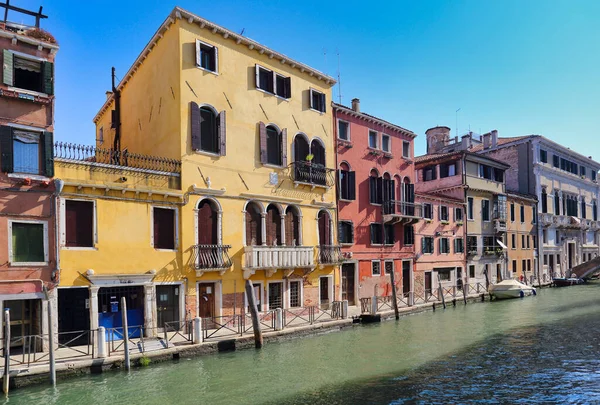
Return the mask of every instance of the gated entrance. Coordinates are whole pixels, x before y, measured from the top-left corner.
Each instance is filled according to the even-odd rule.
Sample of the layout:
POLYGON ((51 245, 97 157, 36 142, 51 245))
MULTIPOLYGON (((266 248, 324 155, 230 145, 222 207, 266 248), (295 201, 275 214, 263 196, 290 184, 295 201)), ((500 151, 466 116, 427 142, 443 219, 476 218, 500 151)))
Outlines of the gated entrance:
POLYGON ((104 326, 107 330, 107 339, 112 340, 122 339, 122 331, 115 333, 110 332, 116 328, 122 328, 122 317, 121 298, 125 296, 127 305, 127 318, 130 337, 139 337, 141 331, 139 327, 144 325, 144 295, 142 286, 127 286, 125 287, 106 287, 100 288, 98 294, 99 326, 104 326))
POLYGON ((60 288, 58 291, 58 326, 59 334, 58 339, 60 344, 65 344, 69 346, 75 346, 88 344, 88 337, 82 332, 90 330, 89 295, 89 288, 60 288), (65 333, 68 332, 78 332, 82 333, 65 333))

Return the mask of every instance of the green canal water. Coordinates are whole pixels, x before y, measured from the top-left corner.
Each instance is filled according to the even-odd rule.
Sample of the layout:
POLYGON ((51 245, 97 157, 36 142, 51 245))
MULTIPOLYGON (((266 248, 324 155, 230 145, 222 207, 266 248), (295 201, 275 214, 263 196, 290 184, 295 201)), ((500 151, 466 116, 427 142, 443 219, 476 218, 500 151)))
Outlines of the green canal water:
POLYGON ((346 331, 267 345, 261 351, 249 350, 180 360, 175 363, 163 363, 127 372, 112 372, 62 381, 56 387, 38 386, 13 391, 6 404, 306 404, 506 403, 600 403, 600 284, 590 284, 569 288, 540 290, 536 297, 488 303, 476 303, 403 317, 400 321, 358 327, 346 331))

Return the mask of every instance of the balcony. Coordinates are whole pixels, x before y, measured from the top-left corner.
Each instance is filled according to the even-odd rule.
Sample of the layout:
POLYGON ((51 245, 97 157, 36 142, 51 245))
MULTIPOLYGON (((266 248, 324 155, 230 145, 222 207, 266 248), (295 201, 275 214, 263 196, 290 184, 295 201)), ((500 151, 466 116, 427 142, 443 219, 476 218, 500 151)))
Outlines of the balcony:
POLYGON ((501 219, 495 219, 494 222, 494 228, 496 232, 497 233, 506 232, 507 228, 506 223, 506 221, 501 219))
POLYGON ((201 277, 205 272, 218 271, 222 275, 232 266, 232 262, 227 251, 232 247, 229 245, 194 245, 192 248, 191 265, 196 271, 197 277, 201 277))
POLYGON ((554 225, 558 228, 571 229, 581 228, 581 221, 577 218, 572 216, 560 215, 554 215, 553 220, 554 225))
POLYGON ((549 213, 541 213, 539 216, 539 224, 545 227, 549 226, 553 224, 553 215, 549 213))
POLYGON ((423 218, 423 205, 419 204, 401 201, 392 200, 383 203, 383 218, 384 222, 393 224, 398 223, 402 223, 408 225, 416 223, 423 218))
POLYGON ((498 256, 502 256, 504 254, 504 250, 500 245, 496 244, 489 244, 491 245, 484 244, 483 247, 483 254, 489 256, 494 255, 498 256))
POLYGON ((270 278, 278 269, 285 270, 289 273, 296 269, 314 269, 315 265, 314 258, 314 248, 311 246, 246 246, 244 249, 244 263, 243 267, 244 273, 244 278, 248 279, 252 275, 258 270, 265 270, 266 276, 270 278))
POLYGON ((316 187, 329 188, 334 186, 335 182, 334 173, 334 169, 327 168, 322 165, 314 163, 301 161, 291 163, 291 177, 296 187, 299 185, 309 185, 313 189, 316 187))
POLYGON ((478 246, 476 245, 467 245, 467 252, 466 250, 467 256, 476 256, 478 253, 478 246))
POLYGON ((340 246, 333 246, 323 245, 318 247, 319 255, 319 263, 323 265, 327 265, 338 264, 344 262, 346 257, 342 251, 340 246))

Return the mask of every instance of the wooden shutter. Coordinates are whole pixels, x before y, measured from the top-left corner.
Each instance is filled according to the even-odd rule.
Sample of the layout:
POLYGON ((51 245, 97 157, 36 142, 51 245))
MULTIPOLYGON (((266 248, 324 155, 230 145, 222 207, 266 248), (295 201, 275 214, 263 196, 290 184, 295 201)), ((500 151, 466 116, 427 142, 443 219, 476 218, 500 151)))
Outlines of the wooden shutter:
POLYGON ((294 221, 294 215, 292 211, 288 210, 285 216, 285 237, 286 245, 291 246, 293 245, 293 240, 296 239, 296 243, 300 243, 296 237, 296 233, 294 221))
POLYGON ((378 177, 376 180, 376 188, 377 192, 376 197, 376 203, 381 204, 383 203, 383 179, 382 177, 378 177))
MULTIPOLYGON (((253 236, 252 227, 252 216, 251 214, 248 210, 245 214, 245 218, 246 236, 246 246, 252 246, 252 240, 253 236)), ((257 243, 261 243, 258 240, 257 243)))
POLYGON ((53 63, 49 62, 42 62, 43 82, 43 92, 49 95, 53 95, 53 82, 54 78, 53 71, 53 63))
POLYGON ((336 169, 337 181, 337 199, 344 198, 344 196, 342 190, 342 171, 343 170, 339 169, 337 171, 336 169))
POLYGON ((196 66, 199 67, 201 66, 201 45, 199 40, 196 40, 196 66))
POLYGON ((201 119, 200 110, 199 106, 194 102, 190 102, 191 112, 191 142, 193 151, 197 151, 201 149, 201 128, 200 123, 201 119))
POLYGON ((291 78, 289 77, 287 77, 284 79, 285 97, 287 99, 291 98, 291 78))
POLYGON ((43 134, 43 160, 44 164, 43 168, 45 176, 50 177, 54 177, 54 162, 53 133, 46 130, 43 134))
POLYGON ((422 237, 421 245, 421 249, 422 253, 425 253, 425 239, 426 238, 422 237))
POLYGON ((218 133, 219 141, 219 155, 224 156, 226 155, 226 111, 224 110, 222 111, 221 111, 218 117, 219 121, 219 129, 218 133))
POLYGON ((260 157, 260 161, 263 165, 268 163, 267 144, 267 136, 266 127, 265 123, 261 122, 259 122, 259 139, 260 157))
POLYGON ((282 166, 286 167, 288 163, 287 154, 287 149, 288 145, 287 140, 287 130, 285 127, 281 132, 280 141, 281 139, 281 150, 282 154, 281 158, 282 166))
POLYGON ((206 200, 200 204, 198 211, 198 243, 201 244, 214 245, 218 244, 217 237, 217 214, 206 200))
POLYGON ((258 64, 256 64, 255 67, 255 86, 257 89, 260 88, 260 69, 258 64))
POLYGON ((354 171, 350 171, 346 174, 348 181, 348 196, 347 196, 349 200, 355 200, 356 198, 356 184, 355 173, 354 171))
POLYGON ((3 83, 9 86, 13 86, 14 81, 13 74, 13 53, 10 51, 5 49, 3 52, 3 83))
POLYGON ((3 173, 13 173, 13 143, 12 128, 7 126, 0 126, 0 143, 1 165, 1 169, 3 173))
POLYGON ((407 192, 407 197, 406 201, 412 203, 414 203, 414 184, 407 184, 406 188, 407 192))

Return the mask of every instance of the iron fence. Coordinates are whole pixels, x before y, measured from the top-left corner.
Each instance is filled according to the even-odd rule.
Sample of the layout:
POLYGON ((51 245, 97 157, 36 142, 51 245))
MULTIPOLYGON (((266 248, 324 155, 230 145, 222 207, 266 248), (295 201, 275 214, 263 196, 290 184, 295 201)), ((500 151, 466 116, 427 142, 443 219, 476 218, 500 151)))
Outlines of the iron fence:
POLYGON ((202 331, 204 340, 235 335, 242 336, 244 329, 244 315, 231 315, 227 316, 221 316, 206 318, 202 318, 202 331))
POLYGON ((217 269, 224 270, 230 268, 232 264, 228 251, 231 247, 231 245, 194 245, 192 248, 192 255, 191 262, 193 267, 197 270, 202 270, 217 269))
POLYGON ((187 320, 185 321, 177 321, 165 322, 163 327, 164 339, 168 347, 173 341, 173 344, 180 343, 175 340, 178 338, 185 342, 193 342, 193 326, 191 320, 187 320), (173 334, 169 337, 169 333, 173 334))
MULTIPOLYGON (((261 330, 275 330, 275 310, 268 310, 270 311, 260 312, 258 318, 261 330)), ((253 330, 252 318, 250 313, 243 313, 243 320, 244 324, 243 327, 243 332, 246 333, 253 330)))

